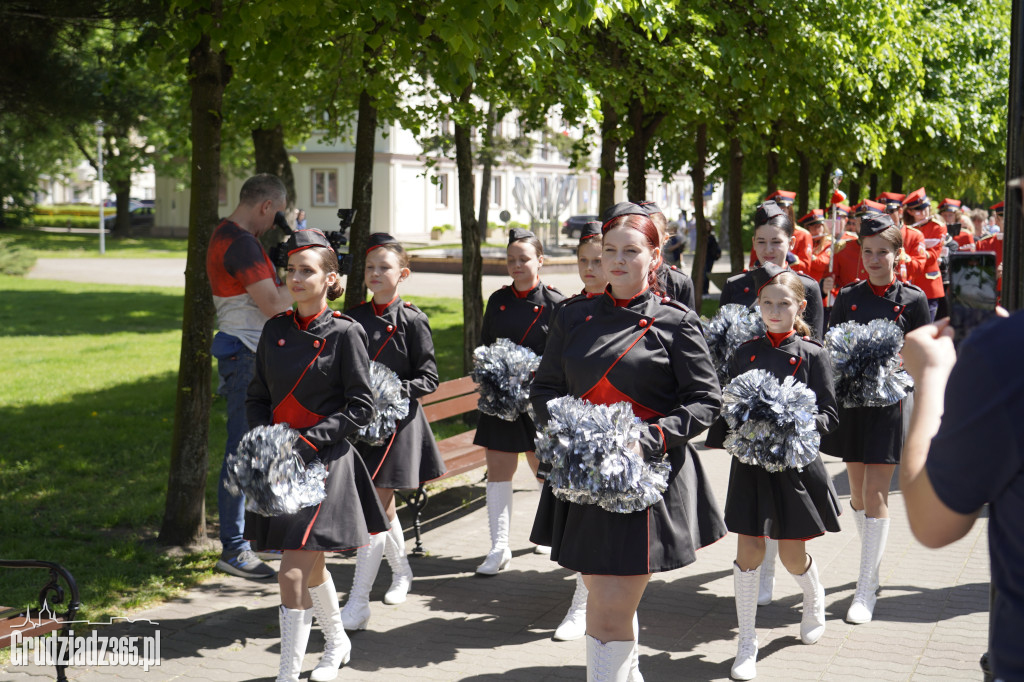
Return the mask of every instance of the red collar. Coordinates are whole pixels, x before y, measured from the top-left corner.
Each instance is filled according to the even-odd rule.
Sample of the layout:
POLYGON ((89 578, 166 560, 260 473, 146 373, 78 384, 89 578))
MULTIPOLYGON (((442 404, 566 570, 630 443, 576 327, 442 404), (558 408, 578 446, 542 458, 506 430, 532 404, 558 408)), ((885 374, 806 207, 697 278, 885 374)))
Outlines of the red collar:
POLYGON ((634 300, 647 292, 650 286, 645 285, 642 289, 630 298, 626 299, 618 299, 611 295, 611 287, 609 285, 605 292, 614 302, 615 307, 626 307, 634 300))
POLYGON ((371 299, 371 304, 373 308, 375 316, 379 317, 382 316, 389 306, 390 307, 398 298, 397 293, 390 301, 384 304, 378 305, 371 299))
POLYGON ((892 286, 896 279, 895 274, 889 284, 878 286, 871 283, 870 280, 867 280, 870 287, 872 291, 876 296, 881 297, 885 294, 888 289, 892 286))
POLYGON ((516 298, 521 299, 527 298, 529 294, 533 291, 539 286, 540 282, 539 277, 538 279, 532 288, 529 290, 522 292, 516 289, 514 284, 510 287, 514 294, 516 298))
POLYGON ((319 312, 312 316, 306 317, 301 317, 296 313, 295 317, 296 323, 300 330, 307 330, 310 323, 321 315, 328 307, 326 304, 319 312))
POLYGON ((767 337, 773 347, 778 348, 784 340, 792 336, 796 333, 794 329, 784 333, 777 333, 769 331, 767 333, 767 337))

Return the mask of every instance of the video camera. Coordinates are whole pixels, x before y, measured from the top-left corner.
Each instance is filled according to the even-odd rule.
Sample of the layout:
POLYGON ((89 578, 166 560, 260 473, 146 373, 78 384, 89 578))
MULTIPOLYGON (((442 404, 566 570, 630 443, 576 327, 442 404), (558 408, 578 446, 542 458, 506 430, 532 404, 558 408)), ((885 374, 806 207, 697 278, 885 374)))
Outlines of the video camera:
MULTIPOLYGON (((338 256, 339 272, 345 275, 349 274, 351 266, 348 250, 348 239, 347 234, 352 224, 356 211, 351 208, 343 208, 336 211, 339 219, 339 229, 332 231, 323 230, 323 233, 338 256)), ((276 268, 287 268, 288 254, 284 247, 286 239, 270 248, 268 255, 276 268)), ((286 238, 294 233, 282 212, 276 212, 273 225, 281 229, 286 238)))

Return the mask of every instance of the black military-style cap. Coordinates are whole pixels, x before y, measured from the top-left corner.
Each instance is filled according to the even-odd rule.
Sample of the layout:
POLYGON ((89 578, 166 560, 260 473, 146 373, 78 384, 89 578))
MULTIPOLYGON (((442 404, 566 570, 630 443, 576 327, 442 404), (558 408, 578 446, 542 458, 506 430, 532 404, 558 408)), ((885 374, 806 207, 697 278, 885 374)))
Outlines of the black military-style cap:
POLYGON ((768 200, 759 205, 755 212, 755 225, 760 226, 765 224, 773 218, 778 216, 787 215, 786 211, 773 200, 768 200))
POLYGON ((602 235, 602 223, 599 221, 590 221, 585 223, 580 234, 579 241, 582 242, 602 235))
POLYGON ((646 201, 635 202, 646 211, 648 216, 655 214, 663 213, 659 206, 654 202, 645 200, 646 201))
POLYGON ((763 266, 754 270, 750 273, 753 278, 758 293, 777 276, 783 272, 787 271, 787 269, 776 265, 772 263, 768 263, 763 266))
POLYGON ((535 235, 532 231, 522 228, 517 227, 509 230, 508 246, 518 241, 535 237, 535 235))
POLYGON ((609 208, 602 217, 602 230, 604 230, 611 221, 620 217, 631 215, 637 215, 649 218, 650 214, 644 207, 632 202, 621 202, 609 208))
POLYGON ((870 214, 862 217, 860 225, 859 233, 861 237, 874 236, 895 225, 888 214, 870 214))
POLYGON ((367 253, 376 248, 389 244, 393 244, 400 245, 400 242, 389 233, 374 233, 368 236, 368 245, 366 251, 367 253))
POLYGON ((326 237, 321 231, 313 229, 295 231, 288 239, 285 245, 286 251, 289 256, 294 253, 308 248, 319 247, 330 249, 333 253, 333 249, 326 237))

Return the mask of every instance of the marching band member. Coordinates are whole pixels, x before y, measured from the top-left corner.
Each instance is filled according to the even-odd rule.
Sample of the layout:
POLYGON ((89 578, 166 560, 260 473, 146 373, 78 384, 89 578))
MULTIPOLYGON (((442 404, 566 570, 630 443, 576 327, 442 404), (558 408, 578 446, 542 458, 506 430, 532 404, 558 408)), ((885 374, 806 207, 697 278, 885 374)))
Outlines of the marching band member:
POLYGON ((813 279, 820 282, 827 273, 831 255, 832 235, 825 229, 826 217, 823 209, 814 209, 798 220, 799 226, 807 230, 811 236, 813 244, 810 259, 804 272, 813 279))
POLYGON ((940 261, 947 233, 944 222, 931 215, 930 204, 925 188, 921 187, 905 197, 902 203, 904 210, 904 223, 922 232, 926 254, 924 267, 913 276, 910 281, 923 291, 928 299, 931 320, 934 321, 940 303, 944 298, 944 290, 941 277, 940 261))
MULTIPOLYGON (((668 265, 663 259, 657 271, 659 290, 693 310, 695 303, 695 295, 692 279, 676 265, 668 265)), ((647 213, 658 230, 662 246, 667 238, 667 220, 660 208, 652 201, 643 201, 638 203, 647 213)))
POLYGON ((1004 235, 1002 230, 1003 222, 1003 214, 1004 202, 1000 202, 990 207, 994 212, 996 220, 996 224, 999 228, 999 230, 990 234, 976 242, 976 251, 984 251, 996 253, 997 279, 997 292, 1001 293, 1003 253, 1003 239, 1004 235))
MULTIPOLYGON (((889 524, 887 500, 892 476, 901 455, 904 431, 901 402, 882 407, 839 407, 839 426, 822 440, 821 451, 842 458, 846 463, 851 492, 851 505, 861 540, 860 572, 855 595, 845 619, 851 623, 865 623, 872 619, 877 595, 880 560, 885 547, 889 524)), ((893 321, 906 333, 929 322, 927 300, 923 292, 914 285, 900 281, 896 275, 898 258, 902 245, 902 235, 889 217, 872 215, 862 218, 860 229, 860 250, 868 279, 843 288, 832 309, 830 327, 849 321, 864 323, 880 318, 893 321)))
POLYGON ((969 212, 963 210, 961 201, 949 198, 944 198, 938 207, 939 215, 945 221, 947 228, 951 225, 959 224, 961 229, 957 234, 952 237, 957 244, 960 251, 973 251, 975 241, 969 212))
POLYGON ((395 489, 415 489, 423 482, 442 477, 446 469, 428 422, 418 399, 435 391, 439 385, 431 330, 427 316, 411 303, 403 302, 397 292, 398 285, 409 277, 409 258, 401 244, 388 233, 370 234, 366 254, 364 280, 373 298, 347 312, 367 333, 369 358, 386 366, 397 374, 402 383, 402 395, 409 400, 409 414, 397 424, 395 433, 386 444, 375 446, 360 442, 357 448, 373 478, 375 488, 390 521, 389 532, 371 537, 371 542, 358 550, 352 590, 342 611, 342 620, 347 630, 365 630, 370 617, 369 595, 383 555, 392 570, 392 582, 384 597, 384 604, 403 603, 412 583, 413 574, 406 555, 404 534, 395 511, 395 489))
POLYGON ((885 205, 885 212, 900 230, 903 241, 902 253, 899 257, 896 272, 898 279, 903 282, 913 282, 926 268, 928 255, 924 242, 924 236, 918 229, 908 225, 903 221, 902 206, 905 195, 892 192, 884 192, 875 201, 885 205))
POLYGON ((657 227, 640 207, 627 203, 613 207, 604 226, 602 265, 610 283, 605 295, 589 299, 577 296, 560 308, 553 323, 550 338, 530 393, 540 428, 548 422, 547 401, 570 394, 602 405, 628 401, 643 422, 638 454, 649 460, 666 460, 673 468, 664 498, 643 512, 611 513, 598 506, 565 502, 547 495, 548 507, 539 509, 531 540, 552 545, 551 558, 564 567, 582 572, 589 591, 586 616, 588 679, 626 680, 639 678, 634 615, 652 573, 672 570, 694 562, 696 550, 724 536, 725 528, 695 450, 688 441, 707 428, 718 414, 721 399, 717 378, 695 313, 679 302, 655 292, 660 251, 657 227))
POLYGON ((247 393, 246 405, 249 428, 285 422, 301 434, 295 445, 296 451, 307 463, 319 458, 328 469, 325 501, 292 514, 267 517, 247 512, 245 534, 259 550, 283 550, 279 578, 282 604, 280 608, 281 654, 278 682, 297 682, 312 623, 314 613, 326 639, 325 653, 309 679, 328 680, 336 678, 339 667, 350 660, 352 646, 343 628, 335 586, 325 567, 324 553, 359 547, 368 543, 367 533, 378 534, 388 531, 388 519, 373 491, 369 472, 346 439, 366 425, 373 410, 365 332, 354 320, 328 308, 328 302, 341 296, 337 256, 321 231, 295 231, 286 244, 288 255, 286 286, 298 306, 267 321, 257 349, 255 374, 247 393))
MULTIPOLYGON (((482 344, 490 345, 500 338, 506 338, 517 344, 528 348, 540 357, 544 352, 553 307, 565 297, 556 288, 542 285, 539 273, 544 257, 542 244, 531 231, 513 227, 509 232, 507 251, 507 268, 513 282, 493 293, 488 300, 483 320, 482 344)), ((535 427, 529 416, 523 413, 517 421, 509 422, 491 415, 481 414, 473 444, 487 447, 487 488, 486 497, 492 548, 475 573, 482 575, 495 575, 510 564, 511 552, 508 546, 512 503, 512 479, 518 465, 518 453, 526 451, 528 463, 536 476, 539 463, 534 454, 535 427)))
MULTIPOLYGON (((805 541, 828 532, 840 532, 838 498, 819 455, 809 466, 772 473, 759 466, 732 459, 725 513, 727 528, 738 535, 736 559, 733 568, 739 633, 738 650, 731 672, 732 679, 747 680, 755 678, 758 647, 755 626, 759 586, 767 539, 777 542, 780 559, 802 589, 804 597, 800 639, 807 644, 817 643, 825 629, 824 591, 818 576, 818 567, 806 551, 805 541)), ((825 434, 835 428, 838 419, 830 358, 819 342, 810 339, 802 314, 807 306, 804 285, 796 274, 769 264, 761 272, 758 302, 768 333, 741 346, 730 363, 729 375, 733 378, 755 368, 770 371, 779 381, 791 375, 815 392, 818 413, 815 419, 818 431, 825 434)), ((706 446, 723 447, 728 427, 721 417, 709 432, 706 446)))

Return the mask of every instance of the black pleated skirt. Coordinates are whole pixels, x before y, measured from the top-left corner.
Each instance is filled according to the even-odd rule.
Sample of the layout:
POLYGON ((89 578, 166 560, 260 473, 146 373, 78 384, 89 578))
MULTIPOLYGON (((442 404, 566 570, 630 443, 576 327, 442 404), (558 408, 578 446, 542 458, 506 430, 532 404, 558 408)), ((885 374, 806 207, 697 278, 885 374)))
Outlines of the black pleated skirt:
POLYGON ((646 510, 627 514, 608 512, 595 505, 583 505, 557 500, 548 485, 544 486, 530 539, 536 544, 552 546, 551 559, 570 570, 599 575, 640 575, 671 570, 691 564, 696 560, 696 551, 720 539, 728 532, 695 449, 688 445, 669 452, 672 474, 663 499, 646 510))
POLYGON ((855 462, 869 464, 899 464, 901 456, 904 434, 902 407, 902 401, 892 405, 880 407, 859 407, 853 408, 839 407, 838 412, 839 424, 832 432, 822 437, 821 451, 826 454, 840 458, 846 462, 855 462))
POLYGON ((369 540, 368 535, 388 531, 390 523, 376 493, 372 479, 362 459, 347 441, 320 452, 328 471, 325 500, 319 505, 302 509, 293 514, 267 517, 246 511, 244 536, 257 551, 277 550, 341 551, 365 545, 369 540))
POLYGON ((516 421, 506 421, 497 417, 481 413, 473 443, 495 451, 519 453, 535 450, 536 429, 531 417, 522 413, 516 421))
POLYGON ((363 443, 357 444, 357 448, 377 488, 414 489, 419 487, 420 483, 437 479, 446 472, 446 468, 423 410, 418 401, 412 400, 410 414, 400 422, 392 441, 380 446, 373 446, 363 443))
POLYGON ((819 456, 816 460, 801 470, 791 469, 780 472, 769 472, 761 467, 743 463, 733 457, 725 510, 725 520, 729 531, 744 535, 769 537, 776 539, 803 540, 829 532, 840 532, 839 518, 841 510, 834 487, 819 456))

